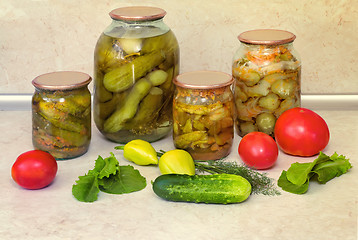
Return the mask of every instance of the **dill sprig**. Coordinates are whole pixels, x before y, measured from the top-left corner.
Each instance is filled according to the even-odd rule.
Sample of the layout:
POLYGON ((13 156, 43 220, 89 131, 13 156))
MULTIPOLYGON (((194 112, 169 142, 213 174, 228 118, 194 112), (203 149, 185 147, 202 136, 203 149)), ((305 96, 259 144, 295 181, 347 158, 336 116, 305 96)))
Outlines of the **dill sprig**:
POLYGON ((238 175, 243 177, 249 181, 252 187, 252 194, 260 194, 272 196, 281 194, 277 189, 274 179, 268 177, 266 173, 261 173, 244 165, 240 165, 235 162, 228 162, 220 160, 214 161, 207 161, 207 164, 205 163, 195 161, 195 166, 198 171, 203 173, 204 172, 212 174, 218 173, 219 174, 224 173, 229 174, 233 174, 238 175))

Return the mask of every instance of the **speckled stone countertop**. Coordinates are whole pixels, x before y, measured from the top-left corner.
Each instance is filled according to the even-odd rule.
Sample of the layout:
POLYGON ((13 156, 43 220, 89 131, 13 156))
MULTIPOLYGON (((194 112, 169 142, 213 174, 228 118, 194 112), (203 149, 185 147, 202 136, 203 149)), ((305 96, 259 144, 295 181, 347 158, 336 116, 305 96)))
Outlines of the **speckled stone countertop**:
MULTIPOLYGON (((99 199, 93 203, 78 202, 71 194, 71 188, 78 176, 83 175, 94 166, 94 161, 98 156, 107 157, 113 151, 122 165, 131 164, 123 158, 121 152, 114 150, 115 144, 104 139, 94 125, 90 149, 86 154, 76 159, 58 162, 59 167, 56 179, 49 187, 39 190, 26 190, 17 186, 10 177, 10 169, 17 156, 26 151, 33 149, 31 138, 31 111, 0 111, 0 129, 1 133, 0 146, 1 153, 0 170, 0 187, 1 191, 0 204, 0 239, 7 239, 177 239, 226 239, 291 239, 317 239, 341 239, 350 240, 357 239, 358 174, 356 169, 358 165, 358 111, 340 110, 318 110, 317 112, 325 119, 330 129, 331 141, 324 151, 328 156, 336 152, 350 158, 353 168, 347 173, 323 185, 312 182, 307 193, 302 195, 297 195, 281 191, 281 196, 251 195, 248 200, 240 204, 216 205, 168 202, 157 197, 152 191, 151 183, 160 173, 156 166, 135 166, 147 180, 147 186, 143 191, 122 195, 99 194, 99 199)), ((282 170, 287 170, 292 162, 311 162, 315 157, 305 158, 293 157, 280 152, 276 165, 271 169, 266 171, 269 176, 277 180, 282 170)), ((174 148, 171 136, 153 144, 158 149, 169 150, 174 148)), ((236 136, 231 154, 226 158, 231 161, 240 161, 236 148, 241 138, 236 136)))

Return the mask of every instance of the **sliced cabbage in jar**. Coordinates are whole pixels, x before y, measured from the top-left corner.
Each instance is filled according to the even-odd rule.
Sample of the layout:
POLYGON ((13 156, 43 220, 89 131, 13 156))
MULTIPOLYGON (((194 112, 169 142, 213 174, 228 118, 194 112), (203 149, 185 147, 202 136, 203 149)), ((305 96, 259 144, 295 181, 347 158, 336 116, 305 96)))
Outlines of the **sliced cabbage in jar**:
POLYGON ((257 98, 250 98, 247 102, 243 103, 239 101, 236 101, 237 115, 238 119, 246 121, 248 121, 252 120, 252 118, 257 116, 260 112, 261 114, 262 109, 257 103, 259 99, 257 98))
POLYGON ((271 84, 278 80, 291 79, 296 79, 298 73, 296 72, 287 73, 285 72, 277 72, 279 73, 274 73, 266 75, 263 79, 271 84))
POLYGON ((269 95, 267 94, 271 91, 270 90, 271 85, 267 81, 261 80, 255 86, 249 87, 247 89, 247 95, 250 97, 259 97, 269 95))

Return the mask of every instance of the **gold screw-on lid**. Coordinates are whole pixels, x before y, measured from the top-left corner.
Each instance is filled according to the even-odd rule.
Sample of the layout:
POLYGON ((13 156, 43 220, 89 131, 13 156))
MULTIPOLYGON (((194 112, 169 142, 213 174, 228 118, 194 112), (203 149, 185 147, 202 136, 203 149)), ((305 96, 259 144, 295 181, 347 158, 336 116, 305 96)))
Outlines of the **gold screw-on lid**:
POLYGON ((257 30, 252 30, 241 33, 238 37, 239 41, 244 43, 260 45, 277 45, 289 43, 294 41, 296 37, 293 33, 286 31, 282 30, 270 29, 259 29, 257 30))
POLYGON ((175 77, 173 81, 175 85, 179 86, 179 87, 195 89, 209 89, 218 88, 230 85, 232 84, 234 80, 233 80, 232 76, 226 73, 221 72, 217 71, 195 71, 193 72, 189 72, 181 74, 175 77))
POLYGON ((111 18, 116 20, 135 21, 141 21, 156 20, 162 18, 166 15, 166 11, 160 8, 155 7, 143 6, 135 6, 131 7, 127 7, 119 8, 112 10, 109 14, 111 18))
POLYGON ((92 78, 87 74, 81 72, 71 71, 61 71, 57 72, 53 72, 44 74, 37 77, 32 81, 32 83, 36 88, 48 90, 69 90, 79 88, 87 85, 91 82, 92 78))

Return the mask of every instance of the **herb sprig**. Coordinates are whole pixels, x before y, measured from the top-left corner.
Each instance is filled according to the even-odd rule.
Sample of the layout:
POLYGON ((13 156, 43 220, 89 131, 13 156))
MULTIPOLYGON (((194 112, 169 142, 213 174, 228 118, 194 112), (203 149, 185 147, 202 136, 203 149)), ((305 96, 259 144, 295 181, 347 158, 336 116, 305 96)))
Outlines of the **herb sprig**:
POLYGON ((238 175, 243 177, 249 181, 252 187, 252 194, 260 194, 272 196, 281 194, 277 189, 275 184, 275 180, 269 177, 268 177, 266 173, 261 173, 244 165, 240 165, 235 162, 231 162, 220 160, 214 161, 208 161, 208 163, 195 162, 196 169, 200 172, 206 172, 212 174, 218 173, 220 174, 224 173, 229 174, 233 174, 238 175))

